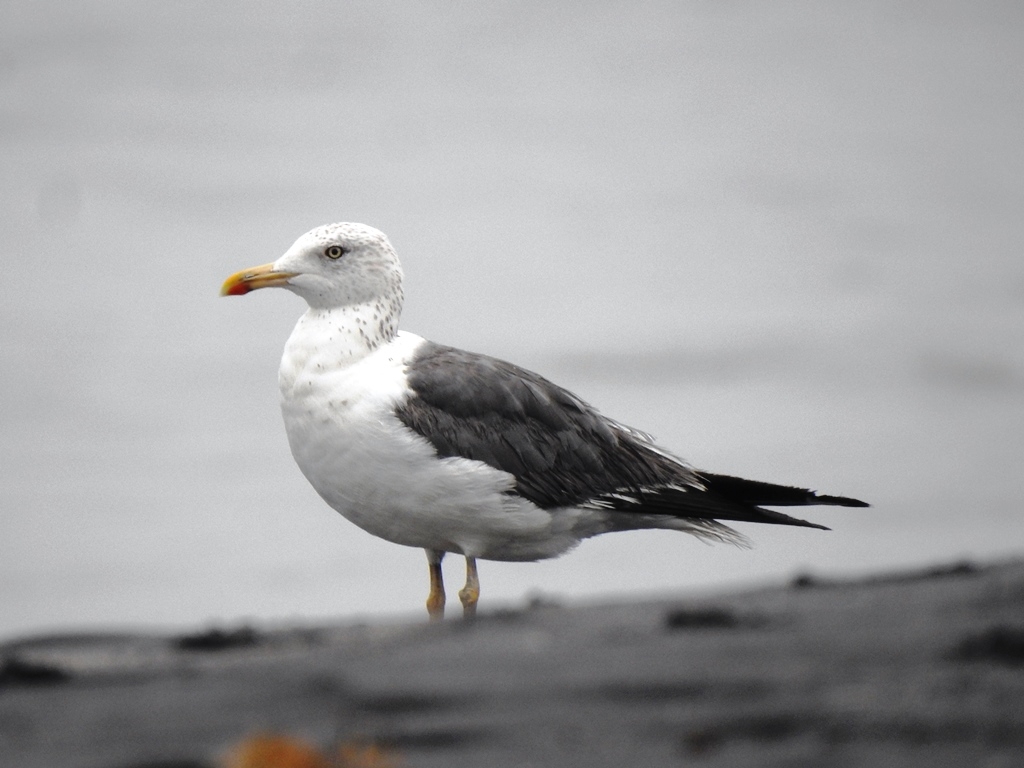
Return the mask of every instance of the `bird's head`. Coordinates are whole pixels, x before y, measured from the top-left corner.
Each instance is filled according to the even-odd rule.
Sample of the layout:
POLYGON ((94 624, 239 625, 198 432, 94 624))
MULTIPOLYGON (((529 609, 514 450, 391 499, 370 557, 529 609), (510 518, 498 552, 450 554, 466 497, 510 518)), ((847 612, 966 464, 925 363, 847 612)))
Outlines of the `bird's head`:
POLYGON ((275 262, 241 271, 229 277, 222 286, 221 295, 241 295, 263 287, 283 287, 303 297, 311 307, 328 309, 396 298, 400 301, 403 275, 399 260, 386 236, 374 228, 359 223, 338 223, 318 227, 303 235, 275 262))

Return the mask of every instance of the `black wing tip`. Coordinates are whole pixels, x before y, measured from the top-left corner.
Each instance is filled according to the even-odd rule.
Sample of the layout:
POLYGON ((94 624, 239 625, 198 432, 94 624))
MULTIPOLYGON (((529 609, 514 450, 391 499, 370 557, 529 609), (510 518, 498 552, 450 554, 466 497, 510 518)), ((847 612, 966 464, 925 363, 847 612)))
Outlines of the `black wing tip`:
POLYGON ((815 492, 810 492, 810 503, 815 504, 859 508, 870 508, 870 504, 855 498, 826 495, 820 495, 815 492))
POLYGON ((816 529, 826 531, 831 531, 833 528, 819 524, 801 520, 799 523, 795 523, 794 525, 816 529))
POLYGON ((746 479, 734 476, 698 471, 697 475, 706 485, 709 490, 736 501, 748 504, 762 506, 795 506, 828 505, 850 507, 869 507, 869 504, 858 499, 840 496, 820 494, 805 488, 746 479))
POLYGON ((759 507, 753 507, 751 511, 755 513, 746 519, 749 522, 812 528, 827 531, 833 530, 826 526, 781 513, 776 510, 766 509, 759 507))

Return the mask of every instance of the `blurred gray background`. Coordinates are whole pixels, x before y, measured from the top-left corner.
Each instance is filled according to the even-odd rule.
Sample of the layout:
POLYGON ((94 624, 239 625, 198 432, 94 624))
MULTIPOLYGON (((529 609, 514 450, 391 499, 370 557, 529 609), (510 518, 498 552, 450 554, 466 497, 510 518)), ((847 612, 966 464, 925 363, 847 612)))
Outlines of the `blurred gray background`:
POLYGON ((426 590, 424 555, 371 538, 325 507, 291 461, 278 411, 276 373, 282 346, 304 304, 286 291, 220 300, 219 284, 232 271, 275 259, 306 229, 337 220, 363 221, 388 232, 407 269, 405 328, 440 341, 515 360, 574 390, 609 415, 645 430, 701 468, 859 496, 873 509, 812 511, 832 532, 744 526, 756 549, 713 548, 671 533, 632 533, 592 540, 565 558, 540 564, 481 564, 485 609, 540 594, 566 599, 641 596, 778 581, 803 570, 849 575, 967 557, 990 559, 1024 552, 1020 459, 1024 456, 1024 68, 1022 6, 1010 3, 519 2, 471 3, 144 3, 99 1, 84 3, 9 2, 0 6, 0 246, 3 250, 0 530, 0 636, 65 627, 130 627, 249 619, 289 621, 421 612, 426 590))

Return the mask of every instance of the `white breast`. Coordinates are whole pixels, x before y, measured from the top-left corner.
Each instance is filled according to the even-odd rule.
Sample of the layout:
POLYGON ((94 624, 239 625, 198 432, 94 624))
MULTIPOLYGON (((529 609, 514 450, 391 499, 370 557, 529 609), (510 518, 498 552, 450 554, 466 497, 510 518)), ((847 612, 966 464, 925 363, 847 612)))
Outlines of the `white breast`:
POLYGON ((309 313, 300 320, 285 348, 279 375, 284 421, 293 456, 306 478, 331 507, 369 533, 399 544, 501 559, 533 559, 553 556, 571 547, 577 539, 566 531, 552 534, 552 515, 517 496, 504 493, 515 485, 513 476, 476 461, 459 458, 438 459, 430 443, 404 426, 394 414, 394 407, 410 396, 404 370, 423 338, 400 332, 394 340, 369 351, 323 313, 309 313))

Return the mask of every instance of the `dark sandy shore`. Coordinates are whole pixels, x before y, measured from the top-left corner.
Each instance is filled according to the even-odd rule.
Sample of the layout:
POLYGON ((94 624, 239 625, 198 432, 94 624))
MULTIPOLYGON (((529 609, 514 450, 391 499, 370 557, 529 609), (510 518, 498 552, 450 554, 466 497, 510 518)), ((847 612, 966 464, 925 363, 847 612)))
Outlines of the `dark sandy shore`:
POLYGON ((49 637, 10 642, 0 648, 0 765, 23 768, 215 767, 227 748, 257 731, 284 733, 324 747, 358 738, 382 746, 407 766, 948 766, 1024 766, 1024 561, 982 567, 965 564, 846 583, 804 576, 788 586, 719 597, 571 608, 541 605, 436 626, 420 622, 281 630, 224 629, 174 637, 127 635, 49 637))

